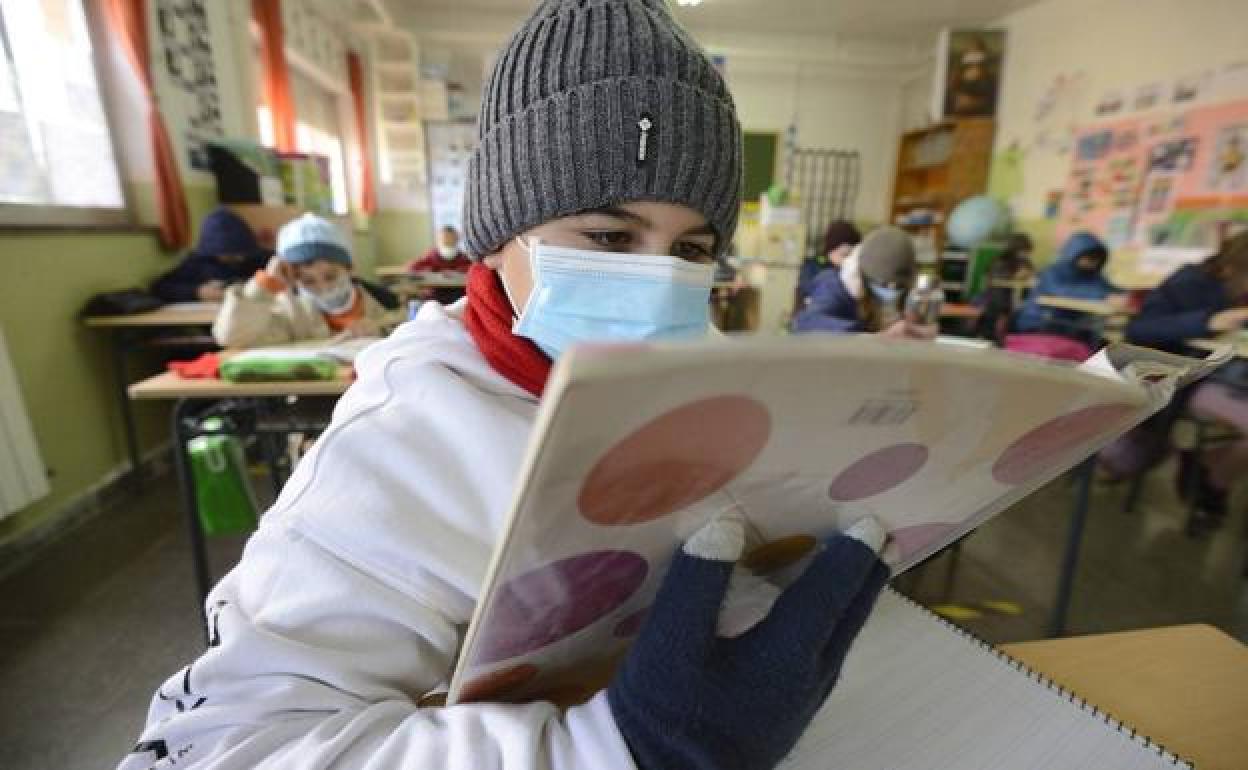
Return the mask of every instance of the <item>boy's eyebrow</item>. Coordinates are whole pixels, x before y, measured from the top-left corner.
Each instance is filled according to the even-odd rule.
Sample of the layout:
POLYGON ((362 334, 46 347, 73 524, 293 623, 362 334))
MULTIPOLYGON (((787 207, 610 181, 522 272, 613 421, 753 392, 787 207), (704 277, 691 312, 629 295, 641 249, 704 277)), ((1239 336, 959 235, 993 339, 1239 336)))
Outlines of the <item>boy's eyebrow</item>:
MULTIPOLYGON (((623 220, 645 228, 650 228, 654 225, 648 218, 623 208, 613 207, 603 207, 582 212, 577 216, 587 216, 598 215, 623 220)), ((715 230, 709 222, 684 233, 682 237, 708 235, 715 236, 715 230)))
POLYGON ((582 212, 577 216, 587 216, 598 215, 627 221, 646 228, 652 227, 650 220, 645 217, 622 208, 609 206, 600 208, 592 209, 582 212))

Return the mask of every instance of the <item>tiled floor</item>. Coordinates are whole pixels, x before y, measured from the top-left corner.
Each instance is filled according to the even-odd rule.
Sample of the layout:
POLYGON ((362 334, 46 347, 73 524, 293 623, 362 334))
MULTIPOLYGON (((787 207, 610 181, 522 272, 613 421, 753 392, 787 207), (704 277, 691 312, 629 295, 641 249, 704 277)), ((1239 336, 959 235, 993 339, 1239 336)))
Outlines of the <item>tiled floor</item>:
MULTIPOLYGON (((195 656, 202 643, 180 515, 170 479, 155 482, 141 498, 104 514, 65 536, 26 568, 0 583, 0 768, 7 770, 80 770, 111 767, 133 745, 152 691, 167 675, 195 656)), ((1153 473, 1137 514, 1122 513, 1123 487, 1096 488, 1070 614, 1069 633, 1084 633, 1190 622, 1210 622, 1248 641, 1248 582, 1239 575, 1248 553, 1243 516, 1238 514, 1219 534, 1199 541, 1182 535, 1182 514, 1170 488, 1170 468, 1153 473)), ((900 579, 899 586, 929 604, 953 604, 981 615, 958 622, 993 643, 1043 637, 1051 609, 1072 491, 1060 480, 986 525, 965 542, 953 571, 947 555, 900 579), (986 609, 984 601, 1016 604, 1019 614, 986 609)), ((215 574, 222 574, 239 554, 241 540, 212 540, 215 574)))

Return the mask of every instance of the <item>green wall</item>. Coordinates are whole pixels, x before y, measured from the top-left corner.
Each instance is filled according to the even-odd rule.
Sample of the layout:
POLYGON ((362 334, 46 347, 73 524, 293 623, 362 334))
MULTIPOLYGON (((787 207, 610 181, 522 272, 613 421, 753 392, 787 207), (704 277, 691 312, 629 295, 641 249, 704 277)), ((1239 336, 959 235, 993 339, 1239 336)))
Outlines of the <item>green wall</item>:
MULTIPOLYGON (((12 538, 44 522, 126 461, 124 437, 113 385, 107 333, 82 326, 77 314, 90 295, 101 291, 143 285, 174 263, 179 255, 163 252, 153 231, 101 232, 24 232, 0 229, 0 321, 42 457, 51 475, 51 494, 0 523, 0 542, 12 538)), ((139 404, 136 410, 144 450, 167 440, 167 404, 139 404)), ((215 191, 209 187, 187 187, 188 200, 196 223, 214 205, 215 191)), ((142 213, 151 192, 137 189, 131 199, 142 213)))
POLYGON ((394 265, 403 264, 424 254, 433 244, 430 215, 426 212, 402 210, 379 210, 372 217, 371 226, 375 238, 377 266, 394 265))

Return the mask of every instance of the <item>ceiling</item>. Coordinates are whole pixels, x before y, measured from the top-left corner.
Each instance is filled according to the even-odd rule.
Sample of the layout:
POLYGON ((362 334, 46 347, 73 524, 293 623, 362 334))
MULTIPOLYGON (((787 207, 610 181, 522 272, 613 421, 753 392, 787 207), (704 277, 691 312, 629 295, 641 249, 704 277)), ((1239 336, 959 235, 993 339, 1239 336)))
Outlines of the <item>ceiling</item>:
MULTIPOLYGON (((829 36, 843 43, 852 41, 873 44, 931 45, 942 26, 982 25, 1041 0, 706 0, 696 8, 677 8, 677 15, 690 30, 776 35, 829 36)), ((535 5, 534 0, 385 0, 395 22, 420 36, 444 27, 457 16, 486 26, 480 33, 506 35, 535 5)))

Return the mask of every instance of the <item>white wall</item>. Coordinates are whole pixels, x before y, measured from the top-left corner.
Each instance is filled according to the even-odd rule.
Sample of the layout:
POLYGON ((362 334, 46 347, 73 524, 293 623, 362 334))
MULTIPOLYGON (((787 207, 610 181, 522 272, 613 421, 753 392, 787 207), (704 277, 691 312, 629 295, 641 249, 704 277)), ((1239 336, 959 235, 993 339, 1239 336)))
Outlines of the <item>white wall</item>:
POLYGON ((900 132, 901 92, 899 78, 879 77, 840 77, 832 66, 795 61, 767 63, 735 62, 730 57, 727 64, 727 77, 744 130, 783 133, 791 123, 797 126, 797 141, 800 146, 856 150, 862 154, 861 184, 856 209, 856 219, 878 222, 885 216, 892 183, 898 136, 900 132))
MULTIPOLYGON (((1016 215, 1026 220, 1042 217, 1045 193, 1065 186, 1071 158, 1050 146, 1037 146, 1036 138, 1046 129, 1051 137, 1069 131, 1070 126, 1093 122, 1095 103, 1106 90, 1121 89, 1129 101, 1138 86, 1157 81, 1172 87, 1176 78, 1209 71, 1215 74, 1228 64, 1248 59, 1248 4, 1242 0, 1050 0, 1003 18, 1000 24, 1009 30, 997 139, 998 152, 1016 142, 1025 150, 1024 191, 1014 202, 1016 215), (1055 115, 1039 122, 1036 117, 1038 105, 1059 75, 1079 75, 1082 83, 1056 104, 1055 115)), ((1248 88, 1236 96, 1248 99, 1248 88)))

